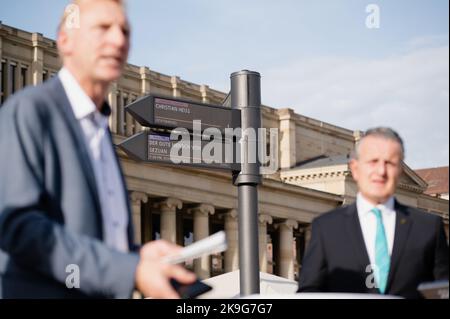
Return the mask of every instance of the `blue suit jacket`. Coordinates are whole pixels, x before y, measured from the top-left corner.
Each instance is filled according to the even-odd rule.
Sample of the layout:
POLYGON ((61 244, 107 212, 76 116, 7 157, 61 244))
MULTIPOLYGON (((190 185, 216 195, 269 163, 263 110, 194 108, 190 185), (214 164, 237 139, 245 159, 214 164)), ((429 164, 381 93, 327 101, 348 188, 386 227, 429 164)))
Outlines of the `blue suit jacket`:
MULTIPOLYGON (((139 259, 136 253, 122 253, 107 247, 102 241, 102 224, 99 199, 93 171, 81 127, 75 117, 59 78, 55 77, 42 85, 26 88, 12 97, 0 109, 0 298, 129 298, 134 288, 134 274, 139 259), (66 280, 71 273, 66 267, 73 264, 79 268, 80 288, 67 289, 66 280)), ((129 224, 128 231, 129 243, 133 241, 130 210, 128 205, 129 224)), ((125 183, 122 176, 124 197, 126 193, 125 183)), ((135 250, 134 246, 130 243, 130 251, 135 250)))

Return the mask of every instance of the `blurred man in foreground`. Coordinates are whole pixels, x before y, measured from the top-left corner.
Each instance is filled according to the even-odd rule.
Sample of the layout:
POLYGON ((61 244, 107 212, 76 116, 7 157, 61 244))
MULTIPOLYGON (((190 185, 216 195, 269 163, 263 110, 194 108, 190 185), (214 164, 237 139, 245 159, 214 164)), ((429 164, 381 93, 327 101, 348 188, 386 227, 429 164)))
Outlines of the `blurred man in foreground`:
POLYGON ((163 264, 160 257, 178 252, 179 247, 162 241, 146 244, 140 249, 132 243, 132 224, 126 188, 108 127, 108 117, 111 112, 105 100, 109 84, 119 78, 128 57, 130 30, 122 0, 81 0, 72 2, 78 16, 74 18, 65 13, 58 31, 57 46, 64 65, 58 76, 39 86, 23 90, 8 100, 0 111, 0 231, 0 298, 129 298, 136 289, 146 296, 157 298, 178 298, 169 281, 170 277, 185 283, 194 282, 195 276, 180 266, 163 264), (69 279, 69 274, 80 277, 69 279))

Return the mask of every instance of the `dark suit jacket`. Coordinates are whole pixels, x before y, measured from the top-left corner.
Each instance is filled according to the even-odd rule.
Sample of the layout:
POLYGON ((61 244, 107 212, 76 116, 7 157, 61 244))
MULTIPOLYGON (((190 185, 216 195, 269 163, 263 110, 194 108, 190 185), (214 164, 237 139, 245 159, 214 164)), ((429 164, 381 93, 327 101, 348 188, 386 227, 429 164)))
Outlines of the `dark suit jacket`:
MULTIPOLYGON (((317 218, 313 221, 311 239, 304 258, 299 281, 299 292, 337 292, 360 293, 379 293, 378 288, 367 288, 366 281, 373 282, 373 274, 366 272, 366 268, 370 263, 366 249, 355 203, 351 205, 336 209, 317 218)), ((448 279, 449 267, 448 256, 449 252, 442 221, 440 217, 405 206, 395 201, 396 219, 394 243, 391 259, 391 264, 386 294, 402 296, 408 298, 421 298, 417 288, 420 283, 444 279, 448 279)))
MULTIPOLYGON (((0 109, 0 298, 81 298, 88 297, 111 298, 129 298, 134 288, 134 275, 139 256, 135 253, 122 253, 109 248, 102 242, 102 224, 99 199, 93 171, 81 127, 75 117, 59 78, 55 77, 42 85, 28 88, 11 97, 0 109), (73 270, 66 270, 67 266, 72 264, 79 266, 80 288, 67 289, 65 282, 73 270)), ((132 243, 131 215, 128 207, 129 222, 128 233, 129 242, 132 243)), ((125 183, 122 191, 126 197, 125 183)), ((130 243, 130 250, 136 248, 130 243)))

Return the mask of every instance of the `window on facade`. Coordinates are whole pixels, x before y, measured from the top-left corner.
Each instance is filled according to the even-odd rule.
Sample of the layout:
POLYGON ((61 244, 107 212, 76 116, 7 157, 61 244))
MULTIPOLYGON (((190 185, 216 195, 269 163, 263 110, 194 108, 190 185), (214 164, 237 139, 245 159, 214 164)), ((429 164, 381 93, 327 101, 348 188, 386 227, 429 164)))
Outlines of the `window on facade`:
POLYGON ((16 90, 16 72, 17 66, 15 63, 11 63, 10 65, 9 74, 9 79, 8 84, 11 89, 10 90, 11 94, 13 94, 16 90))
POLYGON ((126 113, 125 108, 127 105, 127 95, 122 95, 122 108, 121 110, 122 114, 121 119, 122 119, 121 123, 120 123, 123 129, 123 131, 125 136, 126 128, 126 113))
MULTIPOLYGON (((224 254, 223 252, 221 253, 216 253, 211 255, 211 276, 213 277, 224 273, 225 271, 224 258, 224 254)), ((224 224, 217 220, 211 220, 211 233, 213 234, 224 230, 224 224)))
POLYGON ((114 116, 116 120, 116 124, 115 130, 117 130, 117 133, 120 133, 120 98, 120 94, 118 90, 116 93, 116 106, 115 113, 112 114, 112 116, 114 116))
POLYGON ((27 84, 28 67, 26 66, 22 66, 21 69, 21 83, 22 87, 25 87, 28 83, 27 84))
MULTIPOLYGON (((133 133, 137 133, 136 131, 137 127, 136 122, 134 119, 131 121, 132 131, 133 133)), ((137 97, 136 96, 132 96, 130 102, 130 104, 135 102, 137 99, 137 97)))
POLYGON ((47 70, 43 70, 43 80, 44 82, 48 80, 49 78, 49 71, 47 70))
POLYGON ((6 63, 3 59, 1 62, 0 75, 0 105, 3 104, 3 103, 6 98, 6 63))
MULTIPOLYGON (((193 229, 193 220, 191 216, 186 216, 185 214, 182 218, 182 224, 183 242, 183 246, 187 246, 190 245, 194 242, 193 229)), ((194 270, 194 262, 193 260, 189 260, 185 262, 185 267, 190 270, 194 270)))
POLYGON ((119 108, 120 104, 120 94, 121 93, 117 92, 116 97, 116 107, 119 108))
POLYGON ((160 214, 153 213, 151 214, 152 230, 152 236, 151 240, 156 240, 161 239, 160 222, 160 214))

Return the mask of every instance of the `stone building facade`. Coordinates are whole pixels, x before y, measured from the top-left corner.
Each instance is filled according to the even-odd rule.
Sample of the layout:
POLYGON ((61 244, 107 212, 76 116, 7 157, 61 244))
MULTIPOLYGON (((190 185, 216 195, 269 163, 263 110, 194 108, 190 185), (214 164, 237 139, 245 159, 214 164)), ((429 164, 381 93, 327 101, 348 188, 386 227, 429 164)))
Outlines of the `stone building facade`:
MULTIPOLYGON (((301 260, 310 236, 310 224, 313 219, 323 213, 341 205, 350 203, 355 200, 356 186, 348 167, 348 157, 362 133, 339 127, 300 115, 288 108, 278 109, 263 105, 262 110, 262 127, 279 129, 279 150, 280 168, 275 174, 265 176, 259 188, 259 253, 261 270, 295 280, 301 268, 301 260)), ((225 253, 203 258, 187 265, 203 278, 238 269, 238 235, 237 188, 233 186, 230 173, 178 166, 138 163, 119 150, 119 155, 126 179, 136 232, 136 241, 141 243, 160 238, 185 245, 221 230, 225 230, 230 246, 225 253)), ((139 98, 150 93, 167 95, 210 104, 222 104, 226 98, 226 93, 215 90, 206 85, 199 85, 153 71, 146 67, 127 64, 122 77, 111 86, 107 98, 113 110, 109 123, 115 144, 144 129, 133 118, 124 112, 124 107, 139 98)), ((9 96, 26 85, 36 85, 55 75, 61 66, 54 40, 49 39, 38 33, 30 33, 0 23, 0 49, 1 71, 0 77, 1 103, 9 96)), ((404 163, 404 172, 397 196, 402 202, 444 217, 448 233, 448 200, 423 194, 428 185, 404 163)))

